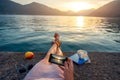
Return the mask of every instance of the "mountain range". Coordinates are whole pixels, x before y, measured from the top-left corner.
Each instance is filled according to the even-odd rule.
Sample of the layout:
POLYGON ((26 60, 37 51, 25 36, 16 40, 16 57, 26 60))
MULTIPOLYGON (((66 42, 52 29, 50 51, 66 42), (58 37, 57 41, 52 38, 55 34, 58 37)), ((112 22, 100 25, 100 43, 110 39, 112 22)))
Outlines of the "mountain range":
POLYGON ((22 5, 12 1, 8 0, 0 0, 0 14, 23 14, 28 15, 26 14, 31 15, 61 15, 66 13, 61 11, 60 11, 56 9, 51 8, 45 5, 34 2, 26 5, 22 5))
POLYGON ((96 10, 92 9, 87 10, 83 10, 75 13, 76 12, 68 11, 61 11, 57 9, 46 6, 46 5, 34 2, 33 2, 29 4, 24 5, 14 2, 10 0, 0 0, 0 14, 13 14, 28 15, 65 15, 69 16, 67 15, 76 16, 91 16, 106 17, 120 17, 120 2, 119 0, 113 1, 101 7, 96 10))
POLYGON ((117 0, 113 1, 101 7, 94 11, 90 14, 88 15, 91 16, 104 17, 120 17, 120 0, 117 0))

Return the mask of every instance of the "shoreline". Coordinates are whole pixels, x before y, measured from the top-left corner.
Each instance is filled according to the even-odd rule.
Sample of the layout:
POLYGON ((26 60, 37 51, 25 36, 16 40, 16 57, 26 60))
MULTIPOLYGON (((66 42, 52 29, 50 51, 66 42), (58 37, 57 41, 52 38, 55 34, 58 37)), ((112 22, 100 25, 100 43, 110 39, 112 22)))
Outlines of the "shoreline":
MULTIPOLYGON (((91 60, 91 63, 90 64, 76 65, 74 62, 74 78, 75 76, 74 80, 118 80, 120 77, 120 52, 109 52, 111 53, 103 52, 88 52, 88 54, 91 60)), ((24 52, 0 52, 0 67, 1 65, 0 72, 0 80, 22 80, 25 76, 27 73, 27 72, 19 74, 16 72, 15 65, 23 64, 23 65, 27 66, 33 64, 33 65, 40 61, 44 57, 46 53, 38 52, 34 52, 35 56, 34 58, 29 60, 24 58, 24 52)), ((63 52, 66 56, 70 56, 76 52, 63 52)))

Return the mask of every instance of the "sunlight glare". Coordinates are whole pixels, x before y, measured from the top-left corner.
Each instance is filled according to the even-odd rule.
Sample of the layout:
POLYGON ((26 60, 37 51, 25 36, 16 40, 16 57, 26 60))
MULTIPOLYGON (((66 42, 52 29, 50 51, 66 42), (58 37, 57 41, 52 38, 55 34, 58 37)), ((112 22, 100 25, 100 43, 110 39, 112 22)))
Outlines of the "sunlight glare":
POLYGON ((83 28, 84 22, 84 17, 80 16, 81 17, 77 17, 77 26, 81 28, 82 26, 83 28))
POLYGON ((69 8, 67 9, 77 12, 81 10, 85 10, 93 8, 92 5, 86 2, 71 2, 69 3, 68 3, 67 7, 69 8))

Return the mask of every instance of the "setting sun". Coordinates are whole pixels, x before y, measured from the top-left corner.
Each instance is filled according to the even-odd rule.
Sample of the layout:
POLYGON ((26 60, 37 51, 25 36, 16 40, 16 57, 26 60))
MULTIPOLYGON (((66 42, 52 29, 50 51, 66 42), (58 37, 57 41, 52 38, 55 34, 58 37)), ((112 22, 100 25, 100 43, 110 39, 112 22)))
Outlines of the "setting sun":
POLYGON ((84 10, 93 8, 91 4, 84 2, 70 2, 72 3, 68 3, 67 8, 70 10, 77 12, 81 10, 84 10))

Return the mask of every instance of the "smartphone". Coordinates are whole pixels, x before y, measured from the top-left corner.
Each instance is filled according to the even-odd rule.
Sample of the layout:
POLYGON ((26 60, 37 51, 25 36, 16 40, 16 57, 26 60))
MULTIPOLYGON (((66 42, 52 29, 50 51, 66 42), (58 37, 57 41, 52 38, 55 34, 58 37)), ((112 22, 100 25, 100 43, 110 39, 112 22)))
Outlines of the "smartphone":
POLYGON ((54 54, 50 54, 49 62, 59 65, 64 66, 64 62, 67 61, 68 58, 66 56, 62 56, 54 54))

